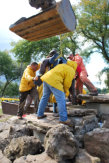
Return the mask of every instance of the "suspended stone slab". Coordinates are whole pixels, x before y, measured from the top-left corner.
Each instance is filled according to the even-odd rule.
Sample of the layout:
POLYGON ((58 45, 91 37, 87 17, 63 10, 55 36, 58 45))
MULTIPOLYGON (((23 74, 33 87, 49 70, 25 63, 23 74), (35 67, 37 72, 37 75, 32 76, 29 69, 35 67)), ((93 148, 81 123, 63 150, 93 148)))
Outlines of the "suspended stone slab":
POLYGON ((23 17, 9 27, 10 30, 22 38, 23 38, 30 41, 36 41, 51 37, 57 35, 58 35, 69 32, 74 31, 76 27, 76 20, 75 15, 69 0, 62 0, 62 1, 58 3, 54 6, 40 13, 28 18, 23 17))

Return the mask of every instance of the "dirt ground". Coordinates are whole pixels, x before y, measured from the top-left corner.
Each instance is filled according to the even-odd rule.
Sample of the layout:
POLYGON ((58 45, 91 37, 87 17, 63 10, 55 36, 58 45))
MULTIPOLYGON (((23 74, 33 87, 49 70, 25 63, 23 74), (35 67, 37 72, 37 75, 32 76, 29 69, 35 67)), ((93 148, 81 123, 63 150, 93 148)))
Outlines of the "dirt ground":
POLYGON ((4 122, 8 120, 8 119, 12 117, 11 115, 4 114, 0 114, 0 122, 4 122))

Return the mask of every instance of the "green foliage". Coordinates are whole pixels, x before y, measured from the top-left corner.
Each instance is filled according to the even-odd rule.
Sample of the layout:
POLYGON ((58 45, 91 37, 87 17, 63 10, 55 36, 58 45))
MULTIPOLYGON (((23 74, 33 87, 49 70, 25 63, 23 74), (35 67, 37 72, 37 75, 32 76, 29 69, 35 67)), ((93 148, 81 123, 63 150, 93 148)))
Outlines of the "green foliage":
POLYGON ((109 93, 109 89, 105 88, 102 89, 98 88, 97 89, 99 94, 104 94, 109 93))
POLYGON ((6 92, 5 90, 4 96, 14 97, 18 97, 19 93, 19 85, 16 83, 10 83, 7 87, 6 92))
POLYGON ((105 73, 106 77, 105 81, 104 81, 108 89, 109 89, 109 68, 106 68, 106 67, 101 71, 101 75, 105 73))
POLYGON ((65 34, 64 34, 60 36, 61 40, 61 47, 63 52, 63 49, 66 50, 66 55, 70 53, 71 55, 71 53, 75 54, 76 50, 79 49, 80 49, 80 43, 78 41, 79 34, 78 36, 77 32, 70 32, 65 34))
POLYGON ((6 77, 5 78, 6 82, 5 82, 4 87, 1 91, 1 94, 0 95, 3 96, 6 89, 8 85, 9 84, 13 81, 18 80, 20 78, 21 74, 21 67, 19 66, 20 65, 15 62, 17 61, 13 61, 9 54, 8 53, 8 52, 3 51, 2 53, 0 50, 0 76, 6 77))
POLYGON ((2 53, 0 50, 0 76, 6 74, 7 75, 9 73, 10 65, 12 65, 12 60, 7 51, 3 51, 2 53))
MULTIPOLYGON (((59 54, 60 52, 60 41, 59 37, 55 36, 57 37, 53 37, 38 41, 30 42, 26 40, 21 40, 16 43, 14 42, 11 43, 11 46, 13 46, 12 50, 10 51, 15 54, 15 57, 17 57, 18 61, 26 63, 30 63, 33 60, 39 61, 42 58, 48 55, 49 53, 52 49, 56 49, 58 52, 59 54)), ((62 51, 64 52, 62 53, 66 53, 66 49, 62 51)))
POLYGON ((0 81, 0 95, 1 97, 3 86, 3 82, 0 81))
POLYGON ((101 78, 104 73, 105 75, 105 80, 104 81, 107 89, 109 90, 109 68, 107 67, 105 67, 102 71, 98 73, 98 77, 101 82, 102 79, 101 78))
POLYGON ((17 65, 16 61, 13 61, 9 54, 8 53, 8 52, 3 51, 2 53, 0 50, 0 76, 2 76, 3 75, 7 81, 14 80, 18 78, 19 78, 20 70, 19 72, 20 68, 19 70, 19 65, 17 65))
POLYGON ((79 24, 77 29, 86 39, 86 41, 89 40, 92 42, 93 47, 91 51, 89 52, 89 56, 92 52, 93 54, 95 51, 103 55, 104 58, 107 63, 109 62, 109 7, 108 0, 88 0, 81 0, 77 7, 78 11, 78 20, 79 24))

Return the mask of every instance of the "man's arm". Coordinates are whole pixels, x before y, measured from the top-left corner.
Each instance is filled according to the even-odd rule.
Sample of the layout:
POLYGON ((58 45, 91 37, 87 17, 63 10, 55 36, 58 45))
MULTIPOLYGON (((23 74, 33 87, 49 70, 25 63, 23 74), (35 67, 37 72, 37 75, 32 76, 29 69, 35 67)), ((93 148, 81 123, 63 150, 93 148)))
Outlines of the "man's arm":
POLYGON ((34 80, 34 78, 31 74, 31 71, 30 70, 26 70, 24 75, 25 79, 28 79, 26 80, 30 81, 34 80))
POLYGON ((71 86, 73 78, 74 80, 75 72, 73 71, 68 71, 70 72, 66 72, 65 75, 64 83, 63 84, 64 90, 66 94, 67 97, 69 94, 69 89, 71 86))
POLYGON ((39 76, 41 76, 45 73, 47 65, 48 67, 49 65, 49 58, 48 58, 44 59, 44 60, 41 65, 40 68, 39 72, 39 76))
POLYGON ((46 67, 52 65, 50 64, 54 64, 55 61, 58 56, 59 56, 58 53, 55 53, 53 56, 45 59, 44 60, 41 65, 40 67, 39 76, 43 75, 45 73, 46 69, 46 67))

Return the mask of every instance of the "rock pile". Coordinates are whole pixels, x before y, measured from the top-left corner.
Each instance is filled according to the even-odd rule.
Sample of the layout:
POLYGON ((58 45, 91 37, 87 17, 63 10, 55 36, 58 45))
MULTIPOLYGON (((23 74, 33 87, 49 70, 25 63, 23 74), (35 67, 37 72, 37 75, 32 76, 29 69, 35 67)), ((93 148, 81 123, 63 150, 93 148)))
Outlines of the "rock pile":
POLYGON ((59 123, 59 117, 54 117, 52 113, 46 113, 48 117, 41 120, 37 120, 36 115, 27 115, 23 120, 19 120, 16 116, 11 117, 10 119, 5 122, 0 122, 0 163, 58 163, 109 163, 109 132, 108 121, 105 122, 102 128, 99 127, 98 122, 97 112, 94 110, 80 109, 72 109, 68 110, 68 114, 69 118, 73 124, 74 127, 69 127, 65 125, 59 123))

